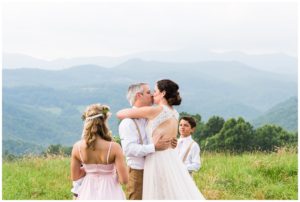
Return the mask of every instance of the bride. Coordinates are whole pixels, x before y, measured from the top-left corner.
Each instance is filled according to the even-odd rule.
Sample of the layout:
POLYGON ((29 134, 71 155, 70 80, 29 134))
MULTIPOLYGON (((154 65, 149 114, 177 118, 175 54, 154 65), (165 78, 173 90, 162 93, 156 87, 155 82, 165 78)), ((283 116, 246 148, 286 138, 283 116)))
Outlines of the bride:
MULTIPOLYGON (((184 199, 203 200, 205 199, 198 189, 196 185, 186 169, 183 163, 179 158, 176 150, 172 149, 170 144, 170 148, 163 151, 157 151, 147 156, 145 160, 143 186, 143 199, 164 200, 164 199, 171 200, 184 199)), ((153 96, 154 102, 157 106, 144 107, 138 108, 123 109, 117 113, 117 117, 121 119, 128 118, 148 118, 147 132, 149 141, 155 144, 160 138, 169 139, 177 136, 177 131, 179 114, 173 107, 173 105, 180 105, 181 101, 180 95, 178 91, 179 88, 177 84, 171 80, 165 79, 157 82, 155 88, 153 96)))

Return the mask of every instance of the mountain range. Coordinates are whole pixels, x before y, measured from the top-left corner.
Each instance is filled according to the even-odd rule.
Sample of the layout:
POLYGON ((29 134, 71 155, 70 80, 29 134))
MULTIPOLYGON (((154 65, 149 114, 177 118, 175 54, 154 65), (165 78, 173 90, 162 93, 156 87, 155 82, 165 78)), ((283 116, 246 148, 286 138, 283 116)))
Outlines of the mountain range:
POLYGON ((259 127, 265 124, 272 124, 281 126, 290 131, 298 131, 298 98, 296 97, 292 97, 287 100, 276 105, 270 109, 268 110, 263 114, 258 117, 254 120, 252 122, 255 127, 259 127))
MULTIPOLYGON (((87 105, 98 102, 110 105, 113 115, 110 120, 110 126, 114 134, 118 134, 118 121, 114 115, 116 111, 129 106, 125 96, 129 84, 136 82, 148 82, 153 89, 156 80, 167 78, 174 80, 179 84, 182 98, 182 104, 175 108, 180 112, 184 111, 193 114, 199 113, 205 121, 214 114, 226 118, 242 116, 247 120, 255 120, 276 105, 297 96, 297 83, 289 75, 260 70, 236 61, 207 61, 186 63, 149 61, 138 59, 132 59, 111 68, 102 67, 97 65, 80 65, 60 70, 46 70, 33 68, 3 69, 3 133, 4 149, 13 148, 22 142, 24 150, 29 151, 26 147, 38 149, 51 144, 57 144, 70 145, 80 138, 82 130, 81 114, 87 105)), ((295 122, 290 122, 294 124, 285 128, 295 130, 295 122)), ((294 113, 298 106, 293 106, 294 113)), ((259 120, 255 123, 259 126, 259 120)))
POLYGON ((297 58, 282 53, 262 54, 248 54, 237 51, 219 52, 214 52, 206 50, 196 50, 187 50, 165 51, 148 51, 135 53, 117 57, 101 56, 85 57, 63 58, 48 60, 37 58, 23 54, 11 53, 3 53, 3 67, 8 69, 25 68, 35 68, 53 70, 59 70, 68 68, 72 66, 85 65, 87 64, 100 66, 109 68, 114 67, 132 59, 140 59, 146 61, 155 61, 171 63, 186 63, 206 61, 236 61, 261 70, 282 74, 290 76, 293 80, 297 80, 297 58))

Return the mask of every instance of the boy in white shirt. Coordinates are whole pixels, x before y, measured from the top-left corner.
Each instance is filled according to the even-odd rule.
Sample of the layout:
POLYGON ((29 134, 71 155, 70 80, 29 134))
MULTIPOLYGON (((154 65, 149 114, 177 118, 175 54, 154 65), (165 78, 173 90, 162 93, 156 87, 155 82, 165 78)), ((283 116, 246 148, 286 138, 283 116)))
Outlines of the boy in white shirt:
POLYGON ((196 126, 196 121, 191 117, 185 116, 180 118, 179 125, 179 129, 180 137, 178 141, 177 147, 179 154, 179 156, 182 160, 190 174, 192 175, 192 172, 198 171, 199 170, 201 165, 200 156, 200 148, 197 142, 194 141, 191 136, 192 134, 195 130, 196 126))

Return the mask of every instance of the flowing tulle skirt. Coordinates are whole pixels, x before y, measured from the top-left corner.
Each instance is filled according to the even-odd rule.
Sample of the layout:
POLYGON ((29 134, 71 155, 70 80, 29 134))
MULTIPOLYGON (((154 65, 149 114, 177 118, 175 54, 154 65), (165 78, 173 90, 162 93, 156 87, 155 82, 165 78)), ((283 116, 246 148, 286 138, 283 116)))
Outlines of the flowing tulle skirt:
POLYGON ((126 198, 121 186, 118 182, 115 176, 109 175, 87 174, 84 179, 80 188, 78 195, 78 200, 125 200, 126 198))
POLYGON ((205 200, 204 196, 201 193, 181 160, 179 159, 178 154, 175 149, 168 149, 163 151, 158 151, 154 153, 147 156, 145 162, 144 170, 143 189, 143 199, 162 200, 175 200, 182 199, 197 200, 205 200))

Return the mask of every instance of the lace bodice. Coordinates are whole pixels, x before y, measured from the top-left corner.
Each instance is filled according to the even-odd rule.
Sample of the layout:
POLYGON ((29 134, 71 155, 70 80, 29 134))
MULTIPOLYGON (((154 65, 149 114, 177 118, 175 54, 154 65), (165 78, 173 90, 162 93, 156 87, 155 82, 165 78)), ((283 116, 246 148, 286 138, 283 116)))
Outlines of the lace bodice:
MULTIPOLYGON (((163 104, 163 109, 153 120, 149 121, 148 126, 148 133, 149 139, 152 139, 152 133, 160 124, 169 119, 173 117, 174 118, 177 120, 179 119, 179 115, 177 111, 175 109, 173 110, 168 107, 164 105, 163 104)), ((152 142, 151 140, 150 142, 152 142)))
MULTIPOLYGON (((156 151, 147 155, 145 159, 144 171, 143 188, 143 195, 142 193, 143 200, 201 200, 205 199, 199 190, 182 161, 178 155, 178 151, 169 147, 169 148, 162 151, 156 151), (182 185, 180 189, 178 189, 178 184, 182 185)), ((168 106, 163 106, 163 110, 153 119, 148 121, 148 126, 149 132, 147 133, 151 141, 155 141, 162 136, 172 137, 173 133, 177 133, 177 126, 174 120, 170 121, 170 125, 163 127, 165 126, 158 126, 165 121, 172 119, 178 120, 179 116, 178 112, 167 107, 168 106), (157 131, 153 131, 157 129, 157 131)))

